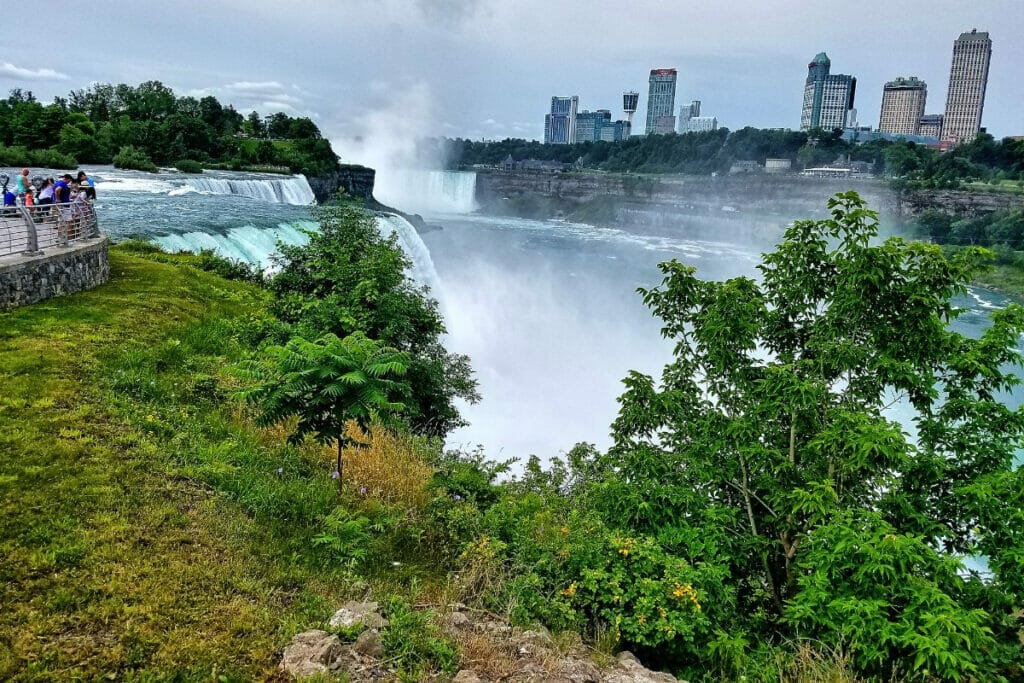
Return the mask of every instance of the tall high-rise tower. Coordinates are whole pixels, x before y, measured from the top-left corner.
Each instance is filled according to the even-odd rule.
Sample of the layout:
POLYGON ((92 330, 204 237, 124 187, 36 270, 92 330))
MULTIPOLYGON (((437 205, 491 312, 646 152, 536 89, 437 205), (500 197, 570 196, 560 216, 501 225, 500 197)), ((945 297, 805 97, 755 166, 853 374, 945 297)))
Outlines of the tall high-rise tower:
POLYGON ((651 69, 649 80, 649 94, 645 134, 672 134, 675 130, 674 101, 677 75, 676 69, 651 69))
POLYGON ((624 138, 628 138, 631 132, 632 118, 637 109, 639 93, 632 91, 623 91, 623 108, 626 118, 624 129, 624 138))
POLYGON ((974 139, 980 131, 992 47, 992 43, 987 32, 979 32, 975 29, 968 33, 964 33, 954 42, 942 137, 955 142, 965 142, 974 139))
POLYGON ((635 114, 638 105, 639 93, 632 91, 625 91, 623 94, 623 109, 626 115, 626 120, 631 124, 633 115, 635 114))
POLYGON ((856 78, 848 75, 830 74, 831 63, 826 53, 821 52, 808 65, 808 74, 805 85, 800 128, 805 131, 816 128, 831 130, 845 127, 850 117, 850 113, 854 106, 856 86, 856 78))
POLYGON ((884 85, 878 130, 882 132, 903 135, 918 135, 922 118, 925 114, 927 91, 926 83, 913 76, 909 78, 901 77, 884 85))
POLYGON ((545 133, 544 142, 548 144, 572 144, 576 142, 576 131, 578 104, 578 96, 568 97, 552 96, 550 113, 545 116, 545 133))

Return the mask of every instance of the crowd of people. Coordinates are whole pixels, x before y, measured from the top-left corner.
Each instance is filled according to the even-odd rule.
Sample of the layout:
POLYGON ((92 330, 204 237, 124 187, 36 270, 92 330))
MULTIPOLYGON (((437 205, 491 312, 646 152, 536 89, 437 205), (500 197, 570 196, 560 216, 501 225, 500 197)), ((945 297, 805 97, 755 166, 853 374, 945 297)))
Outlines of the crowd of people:
POLYGON ((3 205, 5 213, 23 207, 29 208, 29 214, 36 223, 51 222, 57 224, 58 232, 66 239, 75 239, 86 233, 88 227, 95 222, 95 214, 91 203, 96 197, 95 184, 85 171, 79 171, 76 176, 66 173, 56 177, 38 175, 30 178, 30 169, 24 168, 16 177, 13 188, 8 188, 9 180, 7 176, 0 177, 3 187, 3 205))

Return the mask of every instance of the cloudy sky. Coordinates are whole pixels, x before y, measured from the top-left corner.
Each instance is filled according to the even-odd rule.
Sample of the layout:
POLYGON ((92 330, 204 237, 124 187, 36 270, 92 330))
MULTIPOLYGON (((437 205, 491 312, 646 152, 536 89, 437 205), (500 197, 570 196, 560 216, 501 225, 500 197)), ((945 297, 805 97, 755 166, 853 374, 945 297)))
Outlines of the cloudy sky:
POLYGON ((724 126, 797 127, 807 62, 820 50, 829 53, 833 71, 858 77, 857 107, 861 124, 877 125, 882 83, 900 75, 916 75, 929 83, 928 113, 943 110, 953 39, 972 28, 990 31, 994 46, 983 124, 996 136, 1024 134, 1024 0, 859 0, 839 3, 816 0, 578 0, 305 0, 298 2, 255 0, 167 0, 158 3, 93 0, 86 6, 67 6, 67 16, 39 31, 6 27, 0 65, 0 93, 15 87, 32 90, 44 101, 95 81, 136 83, 156 78, 181 94, 214 95, 242 110, 310 115, 346 158, 358 155, 353 139, 371 137, 398 145, 416 135, 540 138, 551 95, 578 94, 581 108, 608 108, 620 117, 622 90, 640 91, 639 120, 644 120, 648 71, 656 67, 678 68, 677 104, 697 98, 724 126))

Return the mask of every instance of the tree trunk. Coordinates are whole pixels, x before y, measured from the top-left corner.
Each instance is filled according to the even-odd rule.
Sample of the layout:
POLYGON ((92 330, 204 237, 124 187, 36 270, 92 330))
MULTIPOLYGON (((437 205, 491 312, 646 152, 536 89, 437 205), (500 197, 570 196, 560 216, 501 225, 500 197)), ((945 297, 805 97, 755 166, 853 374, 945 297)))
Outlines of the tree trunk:
POLYGON ((341 495, 341 484, 345 479, 345 475, 344 464, 341 459, 341 438, 339 435, 338 440, 338 494, 341 495))

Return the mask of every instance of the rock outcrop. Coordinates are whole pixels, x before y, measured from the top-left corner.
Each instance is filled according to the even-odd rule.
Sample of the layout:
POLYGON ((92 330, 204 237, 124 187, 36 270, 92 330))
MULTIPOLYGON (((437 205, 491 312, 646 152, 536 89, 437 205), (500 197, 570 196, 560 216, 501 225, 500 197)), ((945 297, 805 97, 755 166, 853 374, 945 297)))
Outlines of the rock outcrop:
POLYGON ((362 199, 369 205, 376 204, 373 194, 376 173, 374 169, 358 165, 344 165, 337 171, 328 175, 308 177, 307 180, 318 202, 325 202, 333 198, 339 189, 343 188, 348 195, 362 199))
MULTIPOLYGON (((450 613, 438 620, 459 649, 461 667, 452 679, 444 675, 437 680, 452 680, 458 683, 489 683, 493 681, 564 683, 672 683, 678 680, 669 674, 646 669, 630 652, 623 652, 602 667, 592 659, 590 652, 579 645, 559 646, 544 628, 521 630, 490 614, 470 611, 461 605, 453 606, 450 613)), ((279 670, 298 680, 326 674, 343 673, 353 682, 395 680, 394 660, 388 658, 382 643, 382 633, 389 625, 375 602, 348 602, 330 618, 331 627, 349 629, 365 627, 353 643, 344 643, 337 635, 321 630, 312 630, 297 634, 284 650, 279 670)))

